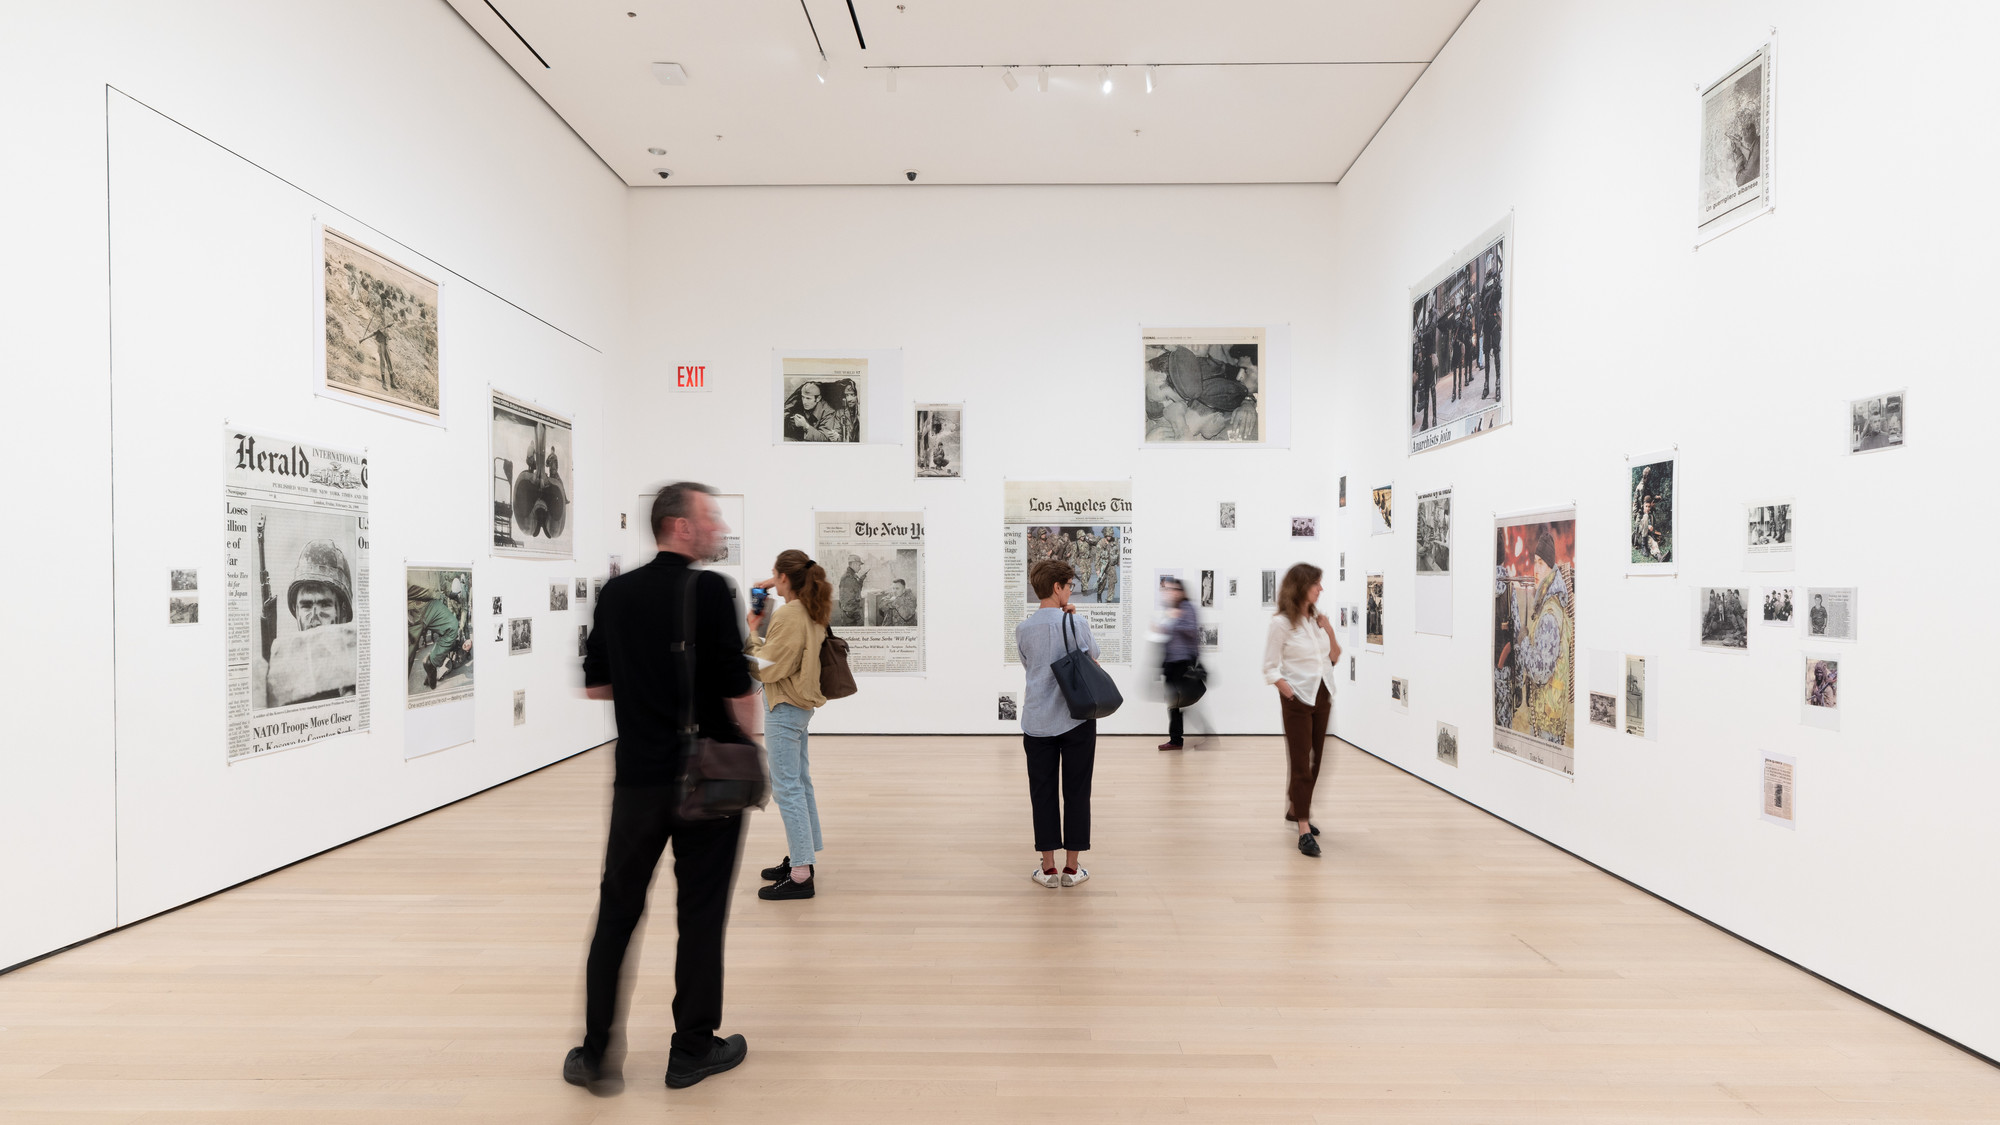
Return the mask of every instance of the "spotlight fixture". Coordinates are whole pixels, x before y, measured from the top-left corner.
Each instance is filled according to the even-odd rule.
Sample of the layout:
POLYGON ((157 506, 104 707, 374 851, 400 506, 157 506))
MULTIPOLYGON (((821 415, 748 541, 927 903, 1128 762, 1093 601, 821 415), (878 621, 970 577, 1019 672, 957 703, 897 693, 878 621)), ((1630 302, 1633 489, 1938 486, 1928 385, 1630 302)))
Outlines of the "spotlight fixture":
POLYGON ((1113 92, 1113 84, 1108 67, 1100 67, 1101 91, 1103 94, 1108 95, 1113 92))
POLYGON ((892 67, 887 69, 886 82, 886 88, 889 93, 896 93, 898 80, 897 76, 899 68, 892 67))
POLYGON ((1154 91, 1155 87, 1156 68, 1151 65, 1147 65, 1145 72, 1145 89, 1146 93, 1150 94, 1154 91))
POLYGON ((830 67, 829 61, 822 55, 816 71, 819 83, 824 84, 826 83, 830 67))
POLYGON ((1010 67, 1002 68, 1002 80, 1006 88, 1011 92, 1018 88, 1018 82, 1014 74, 1014 68, 1010 67))
POLYGON ((1049 89, 1049 67, 1043 66, 1038 68, 1037 79, 1037 84, 1039 92, 1046 94, 1049 89))
POLYGON ((662 156, 666 154, 667 150, 656 146, 647 148, 648 153, 657 156, 662 156))

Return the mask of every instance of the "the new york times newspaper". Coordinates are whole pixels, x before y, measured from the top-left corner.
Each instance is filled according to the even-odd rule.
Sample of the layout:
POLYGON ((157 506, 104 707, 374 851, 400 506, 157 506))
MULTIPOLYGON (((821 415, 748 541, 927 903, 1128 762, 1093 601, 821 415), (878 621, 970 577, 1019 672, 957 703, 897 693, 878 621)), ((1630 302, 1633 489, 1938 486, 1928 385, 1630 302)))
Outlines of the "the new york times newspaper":
POLYGON ((366 456, 236 429, 225 429, 228 463, 225 490, 225 585, 228 759, 232 761, 369 728, 368 466, 366 456))
POLYGON ((1019 664, 1014 627, 1037 607, 1038 600, 1027 579, 1031 566, 1042 559, 1051 557, 1070 564, 1075 573, 1071 601, 1085 617, 1108 665, 1132 662, 1130 625, 1133 512, 1131 482, 1006 482, 1003 548, 1003 655, 1006 663, 1019 664))
POLYGON ((831 623, 836 634, 848 642, 850 668, 856 675, 922 675, 925 671, 924 513, 920 512, 815 512, 814 556, 825 570, 835 592, 831 623))

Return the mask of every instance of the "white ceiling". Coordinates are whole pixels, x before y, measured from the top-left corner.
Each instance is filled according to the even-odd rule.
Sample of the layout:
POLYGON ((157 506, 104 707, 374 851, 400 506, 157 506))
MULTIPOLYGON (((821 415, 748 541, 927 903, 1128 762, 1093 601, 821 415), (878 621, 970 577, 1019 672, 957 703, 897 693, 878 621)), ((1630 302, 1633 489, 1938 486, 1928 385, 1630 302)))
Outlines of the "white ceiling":
POLYGON ((878 0, 852 0, 867 47, 862 50, 845 0, 564 0, 447 0, 629 185, 891 184, 915 167, 923 184, 1336 182, 1478 0, 878 0), (689 74, 686 86, 662 86, 650 71, 654 61, 679 62, 689 74), (1019 89, 1008 91, 996 66, 1018 64, 1019 89), (1052 65, 1048 92, 1037 91, 1036 65, 1052 65), (1155 92, 1145 93, 1145 64, 1157 64, 1155 92), (1112 94, 1100 92, 1102 64, 1111 64, 1112 94), (814 26, 829 66, 823 84, 814 26), (895 93, 886 88, 889 67, 897 68, 895 93))

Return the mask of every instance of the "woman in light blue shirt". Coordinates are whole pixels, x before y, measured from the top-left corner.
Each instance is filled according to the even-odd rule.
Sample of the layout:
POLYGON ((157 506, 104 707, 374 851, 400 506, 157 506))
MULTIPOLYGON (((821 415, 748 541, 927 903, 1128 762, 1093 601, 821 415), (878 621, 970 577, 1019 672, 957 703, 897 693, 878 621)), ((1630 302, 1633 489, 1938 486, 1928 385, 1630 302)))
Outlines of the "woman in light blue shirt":
POLYGON ((1094 760, 1096 721, 1073 719, 1050 666, 1067 652, 1081 649, 1096 661, 1101 655, 1084 616, 1074 614, 1070 601, 1075 574, 1069 563, 1047 558, 1030 567, 1029 582, 1040 600, 1039 608, 1016 626, 1017 647, 1027 678, 1021 717, 1033 815, 1035 845, 1042 859, 1030 878, 1045 888, 1074 887, 1091 877, 1079 863, 1079 855, 1090 847, 1090 797, 1094 760), (1055 850, 1066 850, 1065 865, 1059 872, 1055 865, 1055 850))

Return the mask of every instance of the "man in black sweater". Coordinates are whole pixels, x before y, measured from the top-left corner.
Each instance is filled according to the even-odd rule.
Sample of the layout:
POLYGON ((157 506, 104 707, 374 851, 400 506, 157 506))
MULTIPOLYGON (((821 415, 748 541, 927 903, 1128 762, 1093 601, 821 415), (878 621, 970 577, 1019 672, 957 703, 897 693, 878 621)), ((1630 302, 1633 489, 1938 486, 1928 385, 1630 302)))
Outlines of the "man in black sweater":
POLYGON ((726 530, 708 486, 687 482, 663 487, 652 505, 651 522, 659 552, 652 563, 607 581, 598 599, 583 666, 588 696, 613 702, 618 728, 612 808, 597 920, 586 969, 586 1026, 584 1044, 570 1051, 562 1068, 569 1083, 589 1087, 601 1079, 620 1003, 621 970, 631 934, 643 916, 649 883, 664 849, 671 841, 677 885, 678 942, 673 1010, 676 1025, 665 1080, 668 1087, 681 1088, 738 1065, 748 1052, 743 1035, 715 1036, 722 1014, 724 932, 744 821, 740 816, 689 822, 676 815, 685 748, 681 728, 689 713, 703 735, 758 734, 761 718, 742 651, 744 641, 733 591, 719 574, 691 569, 691 560, 711 557, 726 530), (694 584, 693 652, 683 656, 690 581, 694 584), (689 657, 693 663, 693 698, 686 693, 689 657))

